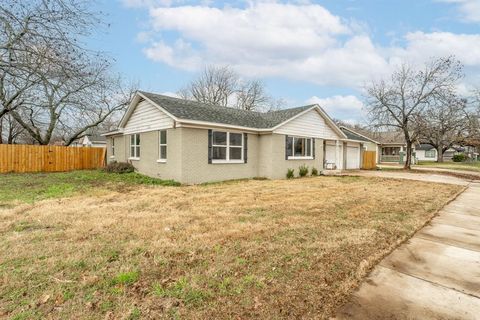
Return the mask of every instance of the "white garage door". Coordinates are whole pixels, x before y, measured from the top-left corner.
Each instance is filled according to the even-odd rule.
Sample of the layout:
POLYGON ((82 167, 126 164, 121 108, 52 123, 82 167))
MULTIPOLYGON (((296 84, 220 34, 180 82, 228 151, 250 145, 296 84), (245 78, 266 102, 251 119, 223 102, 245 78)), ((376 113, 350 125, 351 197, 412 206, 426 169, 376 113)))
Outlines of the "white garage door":
POLYGON ((359 169, 360 167, 360 147, 348 146, 347 149, 347 169, 359 169))
POLYGON ((325 154, 325 159, 328 164, 332 164, 331 163, 335 164, 336 162, 336 149, 335 145, 326 145, 325 154))

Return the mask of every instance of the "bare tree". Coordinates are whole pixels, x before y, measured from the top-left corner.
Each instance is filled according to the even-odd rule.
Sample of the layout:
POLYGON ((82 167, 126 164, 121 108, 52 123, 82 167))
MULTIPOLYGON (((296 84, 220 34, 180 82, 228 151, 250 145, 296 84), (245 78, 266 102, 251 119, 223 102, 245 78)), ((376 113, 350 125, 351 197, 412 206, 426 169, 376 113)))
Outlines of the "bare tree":
POLYGON ((388 128, 402 131, 407 147, 404 169, 411 169, 412 148, 419 135, 419 131, 416 121, 425 111, 428 106, 435 105, 435 100, 446 100, 455 95, 455 91, 458 80, 463 76, 461 63, 452 57, 433 59, 422 68, 415 68, 405 63, 395 70, 389 80, 373 81, 367 88, 367 99, 366 108, 372 125, 377 128, 388 128))
POLYGON ((438 156, 437 159, 438 162, 443 162, 443 156, 446 151, 455 144, 464 144, 469 139, 470 135, 471 122, 470 119, 473 115, 469 109, 466 99, 459 99, 456 98, 445 101, 441 100, 434 104, 428 106, 422 116, 417 119, 418 130, 420 139, 432 145, 437 151, 438 156))
POLYGON ((252 111, 257 110, 262 110, 268 108, 268 104, 272 102, 270 97, 266 94, 264 85, 261 81, 257 80, 251 80, 240 84, 239 88, 236 94, 236 107, 240 109, 252 111))
POLYGON ((239 79, 238 75, 233 70, 227 66, 222 67, 212 66, 207 66, 197 79, 194 80, 184 88, 179 91, 178 93, 182 98, 195 100, 200 102, 223 106, 229 106, 229 100, 236 91, 239 79))
POLYGON ((195 79, 185 87, 181 89, 177 92, 179 96, 183 98, 216 105, 234 107, 245 110, 268 110, 273 102, 266 92, 265 86, 260 80, 244 80, 233 70, 227 66, 220 67, 212 66, 207 66, 197 79, 195 79))
POLYGON ((480 150, 480 89, 478 89, 473 92, 473 96, 471 98, 469 102, 471 107, 468 118, 468 136, 465 142, 466 145, 472 146, 476 148, 478 153, 480 150))
POLYGON ((14 119, 11 115, 7 114, 0 118, 0 144, 6 143, 11 144, 17 143, 17 139, 23 134, 24 130, 14 119))
POLYGON ((66 57, 76 58, 80 49, 78 36, 86 35, 90 27, 97 22, 96 16, 91 12, 87 10, 88 4, 83 1, 75 0, 52 0, 48 1, 34 0, 30 1, 14 0, 0 2, 0 118, 5 114, 21 105, 24 95, 28 95, 28 90, 43 78, 42 70, 45 65, 51 64, 62 65, 66 57), (51 52, 57 53, 64 52, 61 58, 51 52))
POLYGON ((91 4, 83 0, 34 0, 30 1, 10 0, 0 3, 0 118, 8 114, 37 144, 50 144, 52 139, 62 138, 65 144, 69 144, 89 130, 101 124, 126 106, 126 97, 130 98, 134 89, 124 85, 119 76, 110 73, 111 64, 110 59, 100 52, 94 52, 83 47, 81 39, 88 35, 93 28, 101 25, 96 13, 89 10, 91 4))

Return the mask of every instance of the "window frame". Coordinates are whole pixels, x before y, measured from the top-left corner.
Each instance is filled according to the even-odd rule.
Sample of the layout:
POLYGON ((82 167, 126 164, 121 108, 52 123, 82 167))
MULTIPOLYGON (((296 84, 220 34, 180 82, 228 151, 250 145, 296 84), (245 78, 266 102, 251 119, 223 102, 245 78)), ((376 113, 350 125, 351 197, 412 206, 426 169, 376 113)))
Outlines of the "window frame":
POLYGON ((230 163, 237 164, 244 163, 244 145, 245 143, 244 134, 240 132, 226 131, 216 130, 212 130, 212 141, 211 148, 212 146, 212 151, 211 158, 212 156, 211 164, 221 164, 230 163), (213 149, 218 147, 226 148, 226 159, 213 159, 213 149), (214 142, 214 136, 216 132, 222 133, 226 133, 226 145, 216 145, 214 142), (239 134, 241 137, 241 145, 235 146, 230 145, 230 134, 239 134), (230 149, 232 148, 241 149, 241 159, 230 159, 230 149))
MULTIPOLYGON (((313 151, 314 153, 313 146, 313 142, 314 138, 310 137, 292 136, 287 136, 286 144, 289 138, 292 138, 292 146, 291 150, 292 154, 291 155, 287 155, 287 160, 313 160, 314 158, 313 151), (295 156, 295 141, 298 139, 305 139, 305 146, 306 152, 308 150, 307 143, 308 139, 310 142, 310 155, 302 156, 295 156)), ((286 146, 287 150, 288 146, 286 146)))
POLYGON ((129 153, 130 157, 127 159, 132 160, 140 160, 141 148, 141 137, 139 133, 134 133, 130 135, 129 153), (132 148, 133 146, 134 154, 135 155, 132 155, 132 148), (138 137, 138 145, 137 142, 137 135, 138 137), (137 153, 137 147, 139 152, 137 153), (132 138, 133 140, 133 145, 132 142, 132 138))
POLYGON ((168 135, 167 130, 159 130, 158 141, 158 147, 159 145, 158 153, 158 157, 157 162, 161 163, 165 163, 167 162, 168 154, 168 146, 167 148, 168 142, 168 135), (165 132, 165 142, 163 145, 161 142, 161 138, 162 132, 165 132), (161 150, 163 146, 164 148, 165 146, 165 158, 162 158, 161 150))

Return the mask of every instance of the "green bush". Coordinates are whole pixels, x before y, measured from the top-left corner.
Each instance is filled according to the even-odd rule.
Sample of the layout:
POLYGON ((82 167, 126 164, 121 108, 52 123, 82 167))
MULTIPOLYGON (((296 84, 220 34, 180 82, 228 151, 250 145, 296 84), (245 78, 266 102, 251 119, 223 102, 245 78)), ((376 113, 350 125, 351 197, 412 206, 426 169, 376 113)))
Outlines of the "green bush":
POLYGON ((287 169, 287 173, 286 175, 287 179, 291 179, 294 178, 294 169, 287 169))
POLYGON ((303 165, 299 167, 299 176, 301 177, 305 177, 308 173, 309 170, 308 167, 309 166, 303 165))
POLYGON ((134 167, 131 163, 123 162, 115 162, 117 161, 109 163, 105 168, 105 171, 111 173, 129 173, 134 172, 134 167))
POLYGON ((461 153, 459 154, 455 154, 452 159, 455 162, 463 162, 467 159, 466 158, 465 154, 461 153))
POLYGON ((312 167, 311 171, 311 175, 314 176, 318 176, 319 172, 318 171, 315 167, 312 167))

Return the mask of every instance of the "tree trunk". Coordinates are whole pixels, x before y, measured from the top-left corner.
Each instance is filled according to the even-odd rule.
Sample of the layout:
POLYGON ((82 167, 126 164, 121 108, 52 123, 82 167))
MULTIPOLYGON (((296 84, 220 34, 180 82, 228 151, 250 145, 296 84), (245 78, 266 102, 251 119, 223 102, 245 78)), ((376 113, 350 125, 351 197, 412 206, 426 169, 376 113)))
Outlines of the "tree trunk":
POLYGON ((412 143, 409 141, 407 141, 407 146, 405 162, 404 169, 409 170, 411 169, 412 151, 412 143))
POLYGON ((437 162, 442 163, 444 162, 444 150, 443 146, 439 145, 437 149, 437 162))
POLYGON ((3 144, 3 117, 0 117, 0 144, 3 144))

